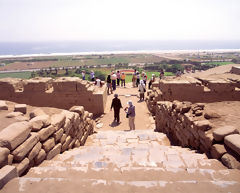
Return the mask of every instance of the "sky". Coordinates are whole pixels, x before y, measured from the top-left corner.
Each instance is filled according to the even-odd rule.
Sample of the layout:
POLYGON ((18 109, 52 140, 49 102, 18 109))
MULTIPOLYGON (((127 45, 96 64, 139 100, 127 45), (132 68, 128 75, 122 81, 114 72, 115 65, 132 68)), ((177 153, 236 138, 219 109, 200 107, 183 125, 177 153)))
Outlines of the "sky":
POLYGON ((65 41, 88 40, 240 40, 240 0, 0 0, 0 41, 23 41, 27 42, 36 41, 65 41))

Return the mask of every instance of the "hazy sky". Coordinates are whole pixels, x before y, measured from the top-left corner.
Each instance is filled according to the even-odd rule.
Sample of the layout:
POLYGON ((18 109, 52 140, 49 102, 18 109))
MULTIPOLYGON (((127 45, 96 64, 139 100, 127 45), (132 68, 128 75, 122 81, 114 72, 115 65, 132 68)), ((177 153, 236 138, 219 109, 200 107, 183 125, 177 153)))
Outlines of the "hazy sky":
POLYGON ((28 41, 71 40, 150 40, 202 39, 207 40, 211 39, 216 40, 240 40, 240 0, 0 0, 0 41, 28 41))

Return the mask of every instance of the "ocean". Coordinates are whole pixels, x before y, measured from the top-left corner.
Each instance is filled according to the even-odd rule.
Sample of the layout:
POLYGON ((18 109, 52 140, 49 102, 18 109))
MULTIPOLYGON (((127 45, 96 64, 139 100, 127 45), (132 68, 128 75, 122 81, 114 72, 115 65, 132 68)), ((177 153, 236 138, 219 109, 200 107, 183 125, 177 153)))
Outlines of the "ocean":
POLYGON ((0 56, 11 55, 11 56, 24 55, 39 54, 68 53, 94 52, 105 52, 128 51, 151 51, 174 50, 201 50, 232 49, 240 49, 240 40, 236 41, 219 41, 181 40, 182 41, 176 40, 177 41, 169 40, 171 41, 166 40, 156 41, 152 40, 148 41, 112 41, 61 41, 57 42, 52 41, 48 42, 0 42, 0 56))

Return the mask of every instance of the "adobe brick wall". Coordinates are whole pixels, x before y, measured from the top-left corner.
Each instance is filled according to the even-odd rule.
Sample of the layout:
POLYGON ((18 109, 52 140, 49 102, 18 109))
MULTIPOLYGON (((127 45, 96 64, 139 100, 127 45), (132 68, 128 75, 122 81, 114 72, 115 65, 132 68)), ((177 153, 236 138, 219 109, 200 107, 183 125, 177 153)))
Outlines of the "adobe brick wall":
POLYGON ((95 114, 103 114, 104 110, 106 104, 107 94, 105 85, 101 88, 96 87, 93 83, 76 78, 65 77, 56 79, 47 78, 33 79, 28 80, 14 79, 0 79, 0 99, 5 100, 13 101, 14 102, 28 104, 33 106, 46 107, 52 107, 64 109, 68 109, 75 105, 83 106, 86 110, 95 114))

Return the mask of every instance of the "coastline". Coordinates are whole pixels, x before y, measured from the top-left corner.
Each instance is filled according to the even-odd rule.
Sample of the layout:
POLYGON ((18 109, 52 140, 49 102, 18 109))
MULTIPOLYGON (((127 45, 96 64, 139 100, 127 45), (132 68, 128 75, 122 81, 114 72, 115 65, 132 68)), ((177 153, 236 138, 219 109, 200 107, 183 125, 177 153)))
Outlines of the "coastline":
POLYGON ((201 49, 197 50, 147 50, 129 51, 108 51, 84 52, 78 52, 60 53, 52 53, 44 54, 38 53, 40 54, 34 54, 6 55, 0 55, 1 60, 2 59, 7 58, 15 58, 34 57, 40 57, 59 56, 65 56, 84 55, 101 55, 120 54, 169 54, 173 53, 175 54, 180 53, 178 54, 197 53, 210 52, 214 53, 225 52, 223 53, 232 52, 240 52, 240 49, 201 49))

